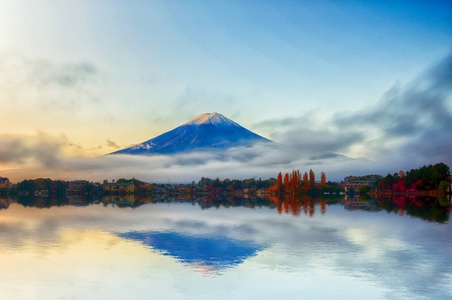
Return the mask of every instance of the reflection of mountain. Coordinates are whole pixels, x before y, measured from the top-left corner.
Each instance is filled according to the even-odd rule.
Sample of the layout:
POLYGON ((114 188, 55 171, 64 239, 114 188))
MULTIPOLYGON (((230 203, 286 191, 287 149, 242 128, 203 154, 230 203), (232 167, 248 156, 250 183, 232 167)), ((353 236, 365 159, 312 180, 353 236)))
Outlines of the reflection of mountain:
POLYGON ((221 236, 213 237, 204 236, 200 237, 185 235, 172 232, 156 232, 151 231, 147 232, 129 232, 116 234, 122 238, 139 241, 157 250, 163 251, 163 254, 172 256, 185 263, 196 266, 202 266, 208 269, 217 271, 226 268, 236 266, 263 249, 263 247, 247 241, 241 241, 221 236))

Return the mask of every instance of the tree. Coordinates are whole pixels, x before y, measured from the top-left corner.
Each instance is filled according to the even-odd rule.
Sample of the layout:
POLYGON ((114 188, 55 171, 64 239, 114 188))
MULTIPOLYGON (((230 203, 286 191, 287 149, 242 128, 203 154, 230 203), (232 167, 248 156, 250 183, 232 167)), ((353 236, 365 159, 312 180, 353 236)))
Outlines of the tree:
POLYGON ((437 189, 439 185, 442 180, 447 180, 450 176, 450 167, 443 163, 438 163, 433 166, 431 165, 425 166, 405 172, 401 171, 392 175, 389 174, 378 182, 381 188, 385 188, 392 189, 399 191, 404 191, 408 189, 414 190, 428 190, 437 189))
POLYGON ((432 182, 437 189, 441 181, 447 179, 445 178, 450 177, 450 171, 449 166, 443 163, 439 163, 435 165, 434 165, 432 169, 432 174, 431 178, 432 182))
POLYGON ((438 194, 441 195, 439 194, 445 195, 447 192, 449 188, 450 184, 450 183, 451 182, 447 181, 444 180, 440 182, 438 189, 438 194))
POLYGON ((288 192, 290 189, 290 180, 289 175, 287 172, 284 177, 284 184, 285 192, 288 192))
POLYGON ((311 170, 313 169, 310 169, 309 174, 309 185, 313 186, 315 183, 315 175, 313 171, 311 170))
POLYGON ((299 171, 293 170, 292 173, 292 194, 294 195, 298 194, 299 184, 299 171))
POLYGON ((277 191, 279 194, 280 196, 283 192, 283 189, 282 174, 280 171, 277 177, 277 191))
POLYGON ((308 184, 308 175, 306 171, 303 176, 303 183, 306 187, 308 184))
POLYGON ((326 184, 326 176, 324 172, 321 172, 321 181, 320 185, 323 186, 327 185, 326 184))
POLYGON ((372 188, 368 185, 363 185, 359 187, 359 190, 360 194, 367 194, 371 189, 372 188))
POLYGON ((392 189, 393 185, 395 182, 395 181, 394 177, 390 174, 387 175, 387 176, 383 178, 380 182, 380 187, 384 189, 392 189))
POLYGON ((280 171, 277 177, 277 183, 280 188, 282 185, 282 174, 280 171))

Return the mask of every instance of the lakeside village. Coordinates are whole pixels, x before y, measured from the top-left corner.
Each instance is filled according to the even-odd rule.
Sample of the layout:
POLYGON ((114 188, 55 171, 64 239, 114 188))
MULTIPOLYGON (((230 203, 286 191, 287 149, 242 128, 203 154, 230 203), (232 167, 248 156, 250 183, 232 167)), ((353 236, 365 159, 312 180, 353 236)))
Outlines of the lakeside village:
POLYGON ((83 180, 68 181, 45 179, 41 178, 11 183, 8 178, 0 177, 0 208, 6 208, 17 199, 21 201, 36 201, 41 202, 42 207, 66 203, 70 205, 87 205, 101 198, 104 205, 108 203, 127 206, 131 206, 143 203, 170 197, 182 200, 187 199, 202 198, 207 201, 222 200, 239 203, 244 199, 263 199, 274 203, 283 202, 291 203, 314 200, 336 201, 342 199, 358 202, 365 202, 370 196, 380 198, 406 198, 425 197, 438 198, 442 205, 450 208, 450 196, 452 188, 449 166, 443 163, 438 163, 405 172, 401 171, 392 175, 382 176, 378 175, 352 176, 345 177, 341 183, 327 181, 325 173, 321 172, 320 181, 316 181, 316 176, 312 170, 303 174, 296 170, 286 174, 278 173, 277 178, 236 180, 201 178, 198 183, 184 184, 168 184, 146 183, 137 179, 121 179, 110 182, 106 180, 100 183, 83 180))

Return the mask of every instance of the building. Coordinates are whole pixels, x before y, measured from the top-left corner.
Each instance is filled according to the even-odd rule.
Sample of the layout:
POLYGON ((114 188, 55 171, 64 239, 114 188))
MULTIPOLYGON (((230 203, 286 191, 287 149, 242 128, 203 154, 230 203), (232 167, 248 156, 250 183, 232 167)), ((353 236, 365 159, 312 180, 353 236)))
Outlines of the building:
POLYGON ((9 179, 5 177, 0 177, 0 189, 3 188, 8 188, 6 189, 10 188, 10 184, 11 186, 9 179))
POLYGON ((354 180, 356 181, 351 181, 345 182, 344 187, 346 192, 353 188, 354 191, 358 191, 360 187, 365 185, 369 186, 373 186, 376 184, 372 181, 362 181, 354 180))
POLYGON ((68 187, 67 192, 71 194, 79 194, 83 188, 84 187, 89 184, 90 184, 90 182, 85 180, 75 180, 77 181, 72 181, 68 183, 68 187))
POLYGON ((135 191, 135 185, 131 182, 123 182, 117 183, 113 180, 110 184, 108 180, 104 180, 103 185, 103 191, 114 193, 134 193, 135 191))

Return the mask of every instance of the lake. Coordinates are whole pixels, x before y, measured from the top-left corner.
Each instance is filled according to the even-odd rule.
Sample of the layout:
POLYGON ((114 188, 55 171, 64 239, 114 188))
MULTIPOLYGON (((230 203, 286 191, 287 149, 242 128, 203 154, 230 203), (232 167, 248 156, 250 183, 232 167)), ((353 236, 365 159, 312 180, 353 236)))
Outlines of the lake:
POLYGON ((439 205, 437 199, 405 199, 361 200, 357 198, 328 201, 300 200, 272 201, 264 199, 128 199, 110 198, 88 204, 80 198, 56 200, 30 198, 17 201, 2 198, 0 217, 0 299, 7 299, 452 299, 452 225, 450 221, 450 206, 439 205))

